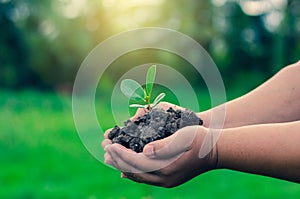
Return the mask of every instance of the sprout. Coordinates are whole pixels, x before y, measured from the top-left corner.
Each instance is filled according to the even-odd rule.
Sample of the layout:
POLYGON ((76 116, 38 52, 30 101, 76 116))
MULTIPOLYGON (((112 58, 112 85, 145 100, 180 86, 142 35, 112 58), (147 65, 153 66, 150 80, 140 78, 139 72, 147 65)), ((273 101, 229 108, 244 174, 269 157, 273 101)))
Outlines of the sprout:
POLYGON ((156 65, 152 65, 148 70, 147 72, 146 79, 146 83, 145 87, 143 87, 137 82, 131 79, 126 79, 121 82, 120 88, 124 95, 133 100, 138 103, 136 104, 130 104, 130 107, 141 108, 146 108, 150 110, 154 107, 165 97, 165 93, 161 93, 157 96, 153 102, 152 104, 151 101, 150 101, 156 74, 156 65))

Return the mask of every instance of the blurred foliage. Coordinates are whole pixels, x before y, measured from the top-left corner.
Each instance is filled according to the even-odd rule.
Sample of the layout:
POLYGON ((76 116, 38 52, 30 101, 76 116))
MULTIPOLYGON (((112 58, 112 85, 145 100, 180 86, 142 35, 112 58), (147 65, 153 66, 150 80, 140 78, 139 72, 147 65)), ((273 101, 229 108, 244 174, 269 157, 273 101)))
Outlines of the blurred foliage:
MULTIPOLYGON (((300 49, 300 2, 296 0, 217 0, 205 1, 189 0, 183 1, 161 0, 130 0, 126 1, 115 0, 0 0, 0 86, 8 88, 34 87, 41 88, 54 88, 60 90, 70 90, 79 66, 90 50, 100 42, 118 32, 140 27, 155 26, 174 29, 189 35, 200 43, 211 55, 222 73, 226 86, 234 86, 238 83, 259 82, 272 75, 282 67, 299 59, 300 49)), ((119 65, 112 65, 112 69, 108 73, 108 84, 117 79, 124 71, 138 64, 153 62, 163 63, 183 69, 188 64, 182 62, 176 57, 158 51, 154 52, 133 53, 121 61, 116 61, 119 65)), ((192 78, 192 82, 198 82, 197 78, 192 78)))
MULTIPOLYGON (((1 37, 0 72, 1 85, 8 87, 32 86, 37 87, 61 87, 63 88, 71 84, 78 69, 82 61, 86 55, 98 41, 94 36, 87 28, 87 21, 96 18, 100 23, 103 17, 97 13, 101 11, 101 6, 95 5, 98 2, 90 2, 85 10, 86 15, 79 16, 79 11, 83 10, 85 4, 79 5, 77 2, 44 0, 46 1, 32 0, 4 1, 0 1, 1 10, 0 12, 1 18, 1 33, 5 37, 1 37), (72 7, 71 3, 77 5, 72 7), (97 10, 92 9, 97 7, 97 10)), ((99 36, 106 34, 104 31, 94 31, 99 36)), ((101 28, 105 28, 104 22, 101 28)))

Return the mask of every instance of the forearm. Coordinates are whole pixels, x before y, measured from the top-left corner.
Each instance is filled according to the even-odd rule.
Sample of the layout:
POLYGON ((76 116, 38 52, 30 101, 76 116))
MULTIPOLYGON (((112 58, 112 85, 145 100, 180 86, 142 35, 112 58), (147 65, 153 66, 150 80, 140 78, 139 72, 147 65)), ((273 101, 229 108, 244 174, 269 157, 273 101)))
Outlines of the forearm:
MULTIPOLYGON (((270 79, 256 89, 241 97, 226 103, 225 105, 226 109, 226 116, 224 128, 238 127, 248 125, 268 123, 286 122, 295 121, 300 119, 300 61, 283 69, 270 79)), ((209 123, 211 118, 211 112, 214 110, 212 109, 198 114, 204 121, 204 126, 209 127, 209 123)))
POLYGON ((218 169, 219 168, 231 169, 251 173, 274 177, 300 183, 300 122, 293 122, 291 123, 259 125, 258 125, 235 128, 224 129, 217 142, 218 169))

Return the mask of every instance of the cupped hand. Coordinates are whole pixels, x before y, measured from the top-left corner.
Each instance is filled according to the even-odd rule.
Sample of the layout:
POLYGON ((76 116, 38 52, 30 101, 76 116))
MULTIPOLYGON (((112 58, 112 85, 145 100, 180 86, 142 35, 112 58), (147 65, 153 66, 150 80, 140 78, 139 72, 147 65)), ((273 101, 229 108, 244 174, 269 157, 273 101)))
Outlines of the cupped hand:
MULTIPOLYGON (((156 106, 154 107, 159 108, 166 110, 170 109, 168 108, 173 108, 175 110, 183 109, 183 108, 174 104, 166 102, 161 102, 156 106)), ((137 109, 137 110, 135 114, 131 119, 131 120, 135 120, 139 117, 143 116, 146 112, 147 112, 149 111, 145 108, 141 108, 137 109)))
POLYGON ((211 148, 204 156, 199 154, 202 145, 209 145, 213 142, 207 142, 203 140, 213 140, 213 137, 206 128, 199 126, 190 126, 181 129, 172 135, 164 139, 152 142, 146 145, 142 153, 137 153, 118 144, 113 144, 107 140, 103 141, 102 145, 106 152, 105 157, 105 162, 113 166, 123 172, 123 177, 128 178, 134 181, 164 187, 173 187, 181 184, 200 174, 215 168, 217 159, 216 146, 205 146, 211 148))

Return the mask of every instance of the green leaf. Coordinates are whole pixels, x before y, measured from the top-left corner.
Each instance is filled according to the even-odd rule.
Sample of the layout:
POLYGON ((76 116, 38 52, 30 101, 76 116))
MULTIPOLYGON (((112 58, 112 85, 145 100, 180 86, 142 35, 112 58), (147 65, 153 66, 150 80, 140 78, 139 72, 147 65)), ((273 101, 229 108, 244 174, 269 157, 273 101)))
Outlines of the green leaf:
POLYGON ((143 88, 144 95, 144 99, 146 99, 147 95, 147 93, 146 88, 143 88))
POLYGON ((131 104, 130 106, 129 104, 129 107, 136 108, 145 108, 146 105, 135 104, 131 104))
POLYGON ((153 84, 155 79, 156 71, 156 65, 152 65, 148 70, 147 72, 146 79, 146 87, 147 95, 150 96, 151 96, 152 88, 153 88, 153 84))
POLYGON ((120 88, 124 95, 131 99, 138 101, 143 101, 144 99, 144 92, 142 86, 137 82, 131 79, 126 79, 121 82, 120 88))
POLYGON ((155 99, 152 105, 152 107, 154 107, 167 95, 164 93, 160 93, 155 99))

